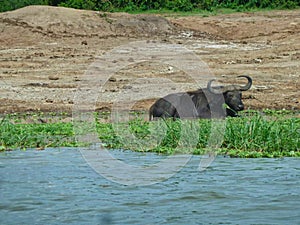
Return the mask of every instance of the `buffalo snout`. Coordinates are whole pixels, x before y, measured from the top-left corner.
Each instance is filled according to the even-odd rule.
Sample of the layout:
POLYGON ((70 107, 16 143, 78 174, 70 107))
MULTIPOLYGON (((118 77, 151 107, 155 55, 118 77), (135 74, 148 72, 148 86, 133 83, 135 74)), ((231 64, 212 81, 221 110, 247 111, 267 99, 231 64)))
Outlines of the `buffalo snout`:
POLYGON ((239 112, 240 111, 244 110, 244 105, 243 104, 239 104, 238 107, 239 112))

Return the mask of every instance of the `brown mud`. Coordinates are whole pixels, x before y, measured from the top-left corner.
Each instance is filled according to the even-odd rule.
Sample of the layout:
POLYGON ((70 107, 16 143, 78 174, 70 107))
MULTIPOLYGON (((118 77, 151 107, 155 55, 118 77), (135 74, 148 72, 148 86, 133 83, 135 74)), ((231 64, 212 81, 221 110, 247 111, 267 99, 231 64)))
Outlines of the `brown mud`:
MULTIPOLYGON (((104 54, 119 46, 142 40, 158 43, 167 43, 179 45, 193 51, 209 68, 213 77, 217 78, 222 83, 243 82, 235 76, 246 74, 253 78, 253 87, 243 95, 245 105, 247 109, 279 109, 300 110, 300 10, 259 12, 253 13, 239 13, 206 17, 199 16, 141 15, 132 15, 124 13, 108 13, 41 6, 31 6, 14 11, 0 14, 0 113, 35 111, 48 111, 71 112, 74 106, 74 96, 86 77, 85 73, 91 64, 104 54)), ((157 96, 161 94, 196 88, 189 82, 184 83, 189 77, 174 66, 145 62, 131 65, 119 71, 104 84, 95 105, 96 110, 103 110, 110 109, 114 100, 125 90, 133 96, 140 96, 154 86, 146 82, 137 82, 137 78, 171 78, 177 84, 173 87, 167 87, 159 83, 164 91, 152 96, 138 99, 133 108, 140 110, 147 110, 157 96)))

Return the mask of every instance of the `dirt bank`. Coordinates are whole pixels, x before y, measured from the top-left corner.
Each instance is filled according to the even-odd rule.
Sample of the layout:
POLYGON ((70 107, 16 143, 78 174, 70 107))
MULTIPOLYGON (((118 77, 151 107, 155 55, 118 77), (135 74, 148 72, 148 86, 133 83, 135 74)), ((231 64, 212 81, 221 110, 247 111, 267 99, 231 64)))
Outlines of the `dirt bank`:
MULTIPOLYGON (((247 108, 258 109, 266 108, 275 109, 294 109, 299 110, 300 92, 299 94, 300 78, 300 10, 250 13, 241 13, 208 17, 194 16, 183 17, 177 16, 131 15, 124 13, 107 13, 41 6, 32 6, 13 11, 0 14, 0 65, 0 112, 37 111, 72 111, 77 88, 82 86, 86 77, 85 73, 98 58, 121 45, 127 45, 132 42, 145 40, 152 43, 173 44, 194 52, 209 68, 211 72, 207 79, 215 76, 222 82, 227 83, 238 82, 235 77, 242 74, 247 74, 253 77, 254 83, 252 89, 244 93, 244 101, 247 108)), ((141 96, 145 91, 149 93, 157 87, 164 91, 138 99, 134 109, 147 110, 155 98, 161 94, 194 88, 187 75, 173 65, 160 64, 151 62, 131 62, 129 66, 121 69, 102 87, 97 100, 96 109, 106 109, 111 107, 114 100, 126 90, 129 94, 141 96), (154 83, 137 79, 142 77, 171 79, 176 85, 168 88, 160 82, 154 83)))

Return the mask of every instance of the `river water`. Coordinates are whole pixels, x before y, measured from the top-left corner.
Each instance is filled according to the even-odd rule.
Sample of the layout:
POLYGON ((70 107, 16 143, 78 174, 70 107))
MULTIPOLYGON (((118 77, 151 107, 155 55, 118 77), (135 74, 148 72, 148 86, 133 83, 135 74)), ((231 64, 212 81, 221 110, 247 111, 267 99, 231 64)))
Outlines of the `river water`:
MULTIPOLYGON (((209 169, 201 172, 197 170, 200 157, 195 155, 184 168, 172 177, 162 182, 146 186, 127 186, 109 181, 97 173, 86 163, 78 149, 66 148, 49 149, 42 151, 33 150, 5 152, 0 154, 0 224, 6 225, 13 224, 123 224, 300 224, 300 159, 296 158, 266 159, 245 159, 217 157, 209 169)), ((147 154, 114 150, 113 153, 115 157, 126 158, 127 162, 140 160, 141 164, 145 160, 149 163, 163 157, 155 154, 147 154)))

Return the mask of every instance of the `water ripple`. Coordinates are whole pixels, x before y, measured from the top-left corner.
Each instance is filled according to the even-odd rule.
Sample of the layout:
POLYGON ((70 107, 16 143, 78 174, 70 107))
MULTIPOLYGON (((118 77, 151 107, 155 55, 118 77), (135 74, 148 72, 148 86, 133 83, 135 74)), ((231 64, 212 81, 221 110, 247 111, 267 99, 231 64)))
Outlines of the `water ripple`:
MULTIPOLYGON (((151 186, 138 187, 121 185, 111 182, 95 172, 86 164, 78 149, 62 148, 58 149, 49 149, 39 152, 33 150, 25 151, 15 151, 0 154, 0 224, 148 224, 298 224, 300 220, 300 181, 299 177, 300 163, 298 158, 268 159, 236 159, 218 157, 208 169, 203 172, 197 170, 200 158, 196 156, 179 172, 169 179, 151 186)), ((161 156, 154 154, 141 154, 128 151, 113 151, 114 155, 134 164, 157 162, 161 156)))

